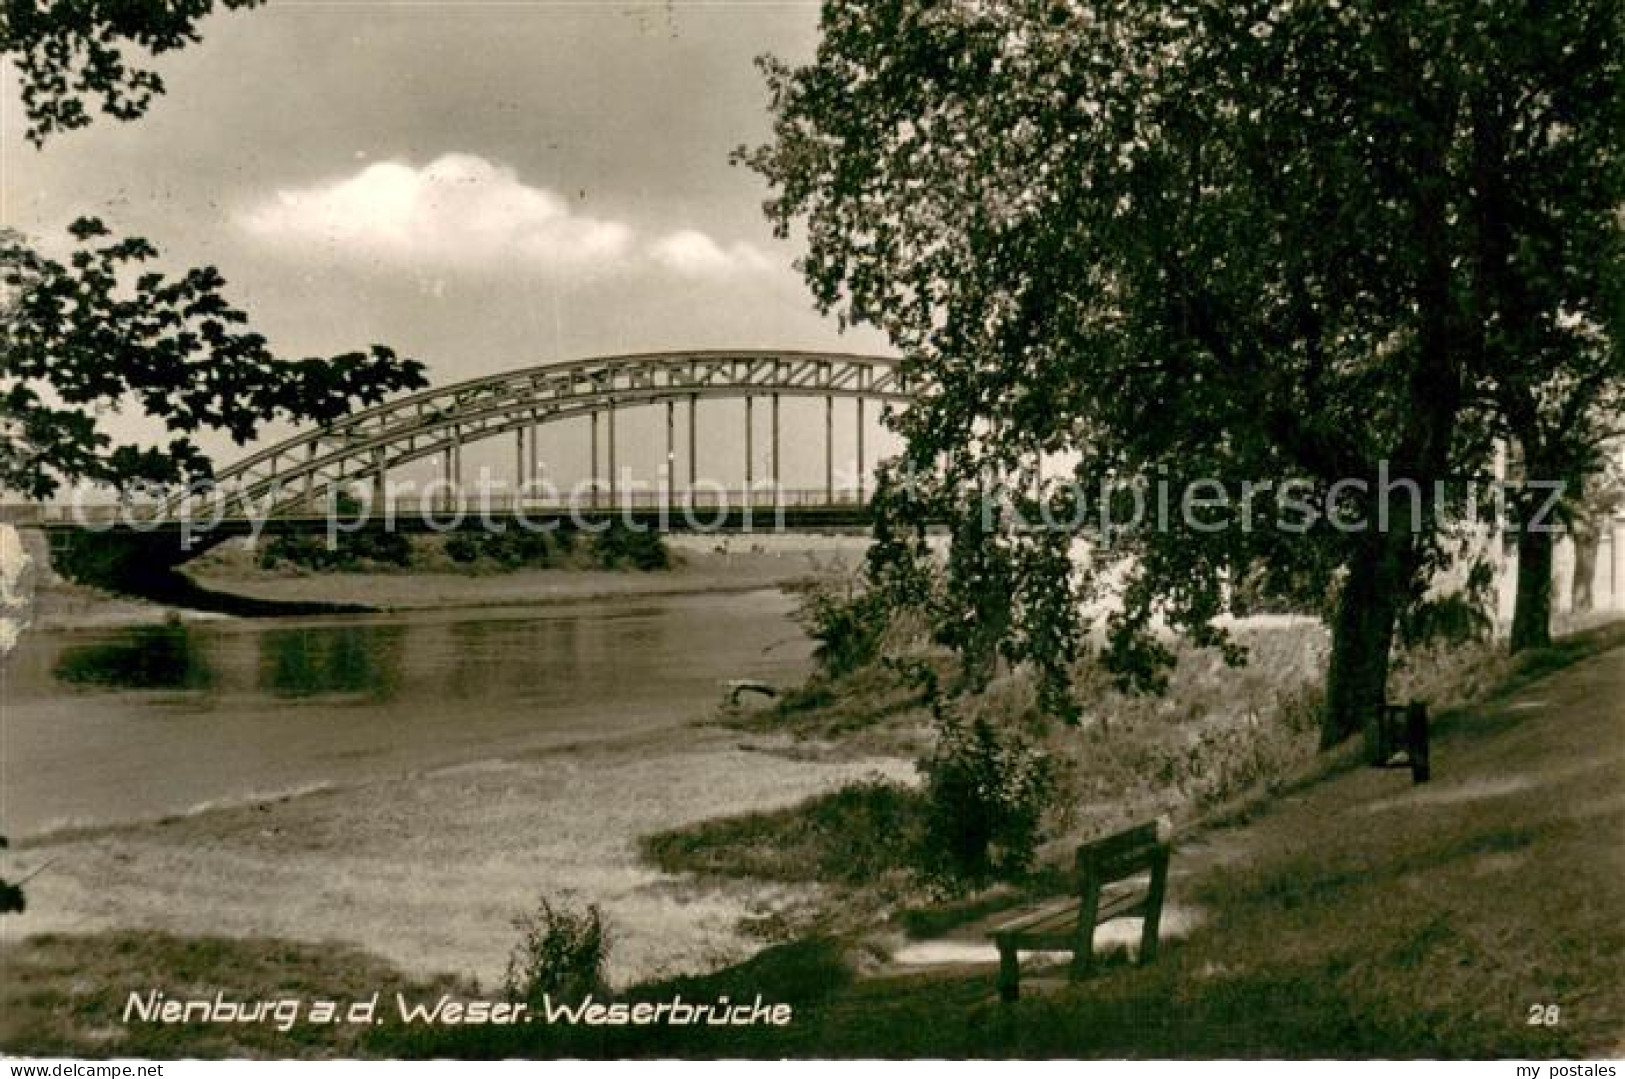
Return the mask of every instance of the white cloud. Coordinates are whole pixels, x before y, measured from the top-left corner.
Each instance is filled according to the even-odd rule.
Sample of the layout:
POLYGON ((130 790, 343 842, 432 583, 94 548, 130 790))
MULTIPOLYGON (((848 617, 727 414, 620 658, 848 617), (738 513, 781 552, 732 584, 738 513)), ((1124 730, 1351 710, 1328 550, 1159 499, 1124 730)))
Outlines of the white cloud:
POLYGON ((238 223, 257 239, 310 256, 405 267, 419 272, 530 269, 551 274, 617 274, 649 266, 689 278, 716 278, 769 269, 772 263, 760 250, 744 242, 723 247, 704 233, 685 228, 651 240, 627 223, 578 213, 556 192, 525 184, 512 169, 473 155, 453 153, 419 167, 395 161, 370 164, 353 176, 280 192, 241 215, 238 223))

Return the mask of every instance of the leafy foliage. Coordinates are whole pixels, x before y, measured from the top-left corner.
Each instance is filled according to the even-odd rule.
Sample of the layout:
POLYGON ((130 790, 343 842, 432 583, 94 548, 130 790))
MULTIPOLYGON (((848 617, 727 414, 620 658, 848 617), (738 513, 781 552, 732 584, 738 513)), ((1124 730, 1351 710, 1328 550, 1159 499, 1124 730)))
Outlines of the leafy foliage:
POLYGON ((193 268, 174 278, 144 267, 159 256, 155 246, 140 238, 115 239, 100 220, 82 217, 69 228, 78 246, 66 265, 42 256, 14 233, 0 233, 0 424, 7 434, 0 455, 0 484, 35 498, 49 497, 65 482, 84 480, 125 488, 137 484, 172 484, 209 476, 211 466, 194 439, 201 430, 222 431, 241 446, 276 419, 329 423, 358 404, 373 404, 392 392, 425 385, 421 365, 382 346, 330 358, 282 359, 272 353, 264 337, 246 328, 248 316, 224 297, 224 280, 214 267, 193 268), (171 435, 167 445, 115 444, 102 425, 103 413, 132 403, 171 435))
POLYGON ((1400 621, 1399 638, 1406 648, 1413 648, 1432 640, 1441 640, 1453 645, 1488 640, 1494 631, 1492 613, 1497 599, 1493 565, 1481 559, 1470 569, 1463 587, 1425 598, 1411 607, 1400 621))
POLYGON ((542 899, 536 911, 518 916, 513 923, 522 936, 510 956, 504 982, 505 995, 514 1002, 526 1002, 539 1009, 546 994, 556 1002, 577 1002, 589 994, 603 994, 608 990, 604 971, 610 946, 600 909, 595 903, 580 911, 542 899))
POLYGON ((546 566, 552 563, 563 547, 565 533, 550 534, 515 528, 510 528, 502 532, 459 532, 445 537, 444 551, 452 561, 470 566, 485 559, 504 569, 546 566))
MULTIPOLYGON (((153 98, 165 92, 164 82, 155 71, 127 65, 124 51, 132 45, 154 55, 177 50, 198 41, 196 23, 214 10, 217 0, 162 0, 158 2, 130 2, 126 0, 17 0, 0 8, 0 52, 11 58, 21 77, 22 101, 27 122, 25 137, 40 147, 51 134, 83 127, 92 122, 86 99, 97 100, 102 112, 121 120, 132 120, 144 115, 153 98)), ((264 0, 219 0, 225 10, 258 6, 264 0)))
POLYGON ((1619 234, 1596 210, 1625 203, 1616 144, 1623 96, 1617 4, 1588 0, 1533 7, 1452 0, 1287 5, 1269 0, 960 5, 829 0, 816 59, 802 67, 764 61, 775 124, 772 143, 740 154, 774 189, 766 211, 781 235, 805 228, 804 276, 821 308, 881 329, 902 352, 916 403, 892 421, 908 445, 903 460, 883 475, 872 577, 891 605, 923 608, 975 677, 999 663, 1029 664, 1042 675, 1046 710, 1073 719, 1068 675, 1084 644, 1084 599, 1116 600, 1105 657, 1129 685, 1155 689, 1171 653, 1152 636, 1159 623, 1224 649, 1224 581, 1261 563, 1306 595, 1338 593, 1324 742, 1340 741, 1383 693, 1396 621, 1430 574, 1452 557, 1439 486, 1484 464, 1490 423, 1479 399, 1534 323, 1562 363, 1595 324, 1556 317, 1559 309, 1617 319, 1585 255, 1619 234), (1130 493, 1164 480, 1176 499, 1198 479, 1217 479, 1235 503, 1239 485, 1260 481, 1246 526, 1220 526, 1178 510, 1151 526, 1110 527, 1130 493), (1366 485, 1338 500, 1367 525, 1341 530, 1323 516, 1300 528, 1282 484, 1290 478, 1319 504, 1346 478, 1366 485), (1384 466, 1420 490, 1378 528, 1378 481, 1384 466), (938 572, 924 535, 927 520, 951 521, 952 551, 938 572), (1545 184, 1541 132, 1567 156, 1563 186, 1545 184), (1071 474, 1085 493, 1039 473, 1057 455, 1082 455, 1071 474), (1522 281, 1540 279, 1533 308, 1509 302, 1522 281), (1596 227, 1597 242, 1546 241, 1596 227), (1077 535, 1089 537, 1089 561, 1072 558, 1077 535), (1047 508, 1061 527, 1027 527, 1047 508))
POLYGON ((331 545, 323 535, 283 534, 273 536, 261 547, 259 565, 267 569, 286 564, 318 572, 353 569, 366 565, 405 567, 413 561, 410 540, 403 534, 384 530, 367 529, 356 532, 340 533, 331 545))
POLYGON ((861 581, 849 575, 809 579, 790 586, 800 599, 794 617, 815 643, 814 656, 826 678, 840 678, 872 663, 879 657, 881 642, 888 624, 885 610, 874 593, 865 588, 861 581))

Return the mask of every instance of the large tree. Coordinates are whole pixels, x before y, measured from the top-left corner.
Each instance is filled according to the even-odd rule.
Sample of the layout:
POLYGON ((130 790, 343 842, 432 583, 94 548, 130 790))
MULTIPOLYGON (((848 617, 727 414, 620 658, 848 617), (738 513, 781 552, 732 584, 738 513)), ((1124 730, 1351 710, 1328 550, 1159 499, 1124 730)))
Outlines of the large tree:
POLYGON ((805 275, 822 307, 883 329, 903 352, 918 401, 897 420, 908 450, 881 492, 876 587, 926 608, 973 673, 1000 659, 1035 663, 1053 709, 1066 711, 1065 673, 1082 642, 1082 602, 1114 580, 1107 660, 1142 682, 1169 656, 1150 633, 1159 619, 1218 644, 1225 577, 1247 566, 1308 592, 1336 584, 1324 744, 1350 735, 1384 695, 1396 622, 1451 552, 1450 483, 1483 467, 1489 429, 1473 408, 1497 350, 1493 277, 1508 272, 1566 276, 1551 247, 1520 246, 1531 231, 1569 229, 1563 191, 1515 222, 1497 219, 1495 199, 1522 164, 1490 150, 1546 101, 1577 117, 1587 101, 1617 116, 1619 12, 1614 2, 1182 0, 956 3, 826 0, 817 58, 801 67, 766 61, 775 125, 773 142, 742 155, 774 188, 766 210, 781 231, 806 227, 805 275), (1006 486, 1016 511, 1048 500, 1073 520, 1077 490, 1035 476, 1039 459, 1072 452, 1086 493, 1106 479, 1168 480, 1176 506, 1195 480, 1273 485, 1224 528, 1198 510, 1091 536, 1093 569, 1079 568, 1065 530, 1025 530, 981 509, 990 486, 1006 486), (922 522, 943 515, 953 521, 953 552, 941 567, 930 564, 922 522), (1290 477, 1295 500, 1329 498, 1343 515, 1304 524, 1280 485, 1290 477), (1510 249, 1540 265, 1506 265, 1510 249), (1099 572, 1115 558, 1123 576, 1099 572))
POLYGON ((1619 441, 1601 446, 1602 463, 1582 480, 1578 494, 1567 517, 1568 530, 1574 545, 1574 559, 1570 590, 1570 608, 1577 614, 1590 612, 1595 605, 1594 587, 1602 538, 1605 533, 1614 537, 1615 524, 1625 505, 1625 447, 1619 441))
POLYGON ((1612 519, 1619 505, 1617 463, 1607 459, 1616 449, 1622 421, 1619 375, 1610 384, 1600 385, 1596 378, 1566 378, 1560 389, 1549 376, 1502 392, 1514 461, 1507 501, 1517 552, 1516 593, 1509 645, 1512 652, 1549 645, 1553 603, 1555 543, 1565 529, 1574 543, 1574 577, 1570 599, 1575 610, 1589 609, 1601 528, 1612 519))
POLYGON ((1518 555, 1518 590, 1511 637, 1513 651, 1549 643, 1553 546, 1561 524, 1581 525, 1587 482, 1604 464, 1604 448, 1625 422, 1625 228, 1625 139, 1625 63, 1617 46, 1595 55, 1599 46, 1578 36, 1593 28, 1616 46, 1625 27, 1625 8, 1588 24, 1563 6, 1535 5, 1530 15, 1501 30, 1472 118, 1473 152, 1468 175, 1475 188, 1481 268, 1476 281, 1486 346, 1485 405, 1510 448, 1518 471, 1511 499, 1518 555))

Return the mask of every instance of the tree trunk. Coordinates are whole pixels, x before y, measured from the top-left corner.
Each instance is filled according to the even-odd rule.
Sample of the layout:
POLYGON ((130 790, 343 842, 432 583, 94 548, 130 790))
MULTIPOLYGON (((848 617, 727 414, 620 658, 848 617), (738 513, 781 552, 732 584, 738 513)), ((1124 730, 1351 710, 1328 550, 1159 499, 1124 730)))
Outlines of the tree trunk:
POLYGON ((1510 644, 1512 653, 1549 644, 1552 593, 1553 533, 1547 529, 1523 528, 1518 533, 1517 591, 1510 644))
POLYGON ((1591 611, 1594 606, 1593 586, 1595 581, 1601 534, 1594 521, 1586 517, 1577 515, 1570 531, 1574 546, 1574 564, 1571 588, 1571 610, 1577 614, 1591 611))
POLYGON ((1376 533, 1362 544, 1351 562, 1341 590, 1332 632, 1332 649, 1327 682, 1327 699, 1322 721, 1320 748, 1329 749, 1360 731, 1385 698, 1392 644, 1400 604, 1406 583, 1405 558, 1410 536, 1376 533))

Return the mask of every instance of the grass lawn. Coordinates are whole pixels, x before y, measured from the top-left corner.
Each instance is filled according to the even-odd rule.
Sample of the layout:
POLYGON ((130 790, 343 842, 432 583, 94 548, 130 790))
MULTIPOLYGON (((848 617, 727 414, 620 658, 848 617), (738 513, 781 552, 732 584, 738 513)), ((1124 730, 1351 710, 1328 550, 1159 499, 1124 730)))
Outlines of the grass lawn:
POLYGON ((563 1056, 1562 1057, 1617 1055, 1625 1049, 1625 708, 1625 637, 1616 625, 1519 662, 1498 697, 1439 717, 1434 740, 1434 782, 1414 787, 1406 770, 1348 770, 1285 794, 1242 822, 1198 836, 1176 851, 1170 899, 1200 909, 1204 920, 1148 967, 1111 966, 1084 984, 1028 977, 1022 1002, 999 1004, 988 967, 945 968, 929 975, 857 975, 854 950, 839 940, 810 939, 774 948, 729 971, 638 986, 617 999, 710 1001, 722 996, 792 1003, 795 1020, 784 1028, 571 1029, 550 1025, 478 1030, 406 1028, 393 1021, 367 1030, 308 1028, 286 1035, 253 1028, 125 1027, 116 1018, 131 988, 243 996, 282 991, 341 998, 401 983, 400 977, 357 952, 270 942, 187 941, 144 934, 37 939, 11 944, 0 954, 2 1043, 8 1051, 84 1055, 360 1054, 388 1056, 563 1056), (1530 1025, 1535 1006, 1558 1006, 1555 1025, 1530 1025))

